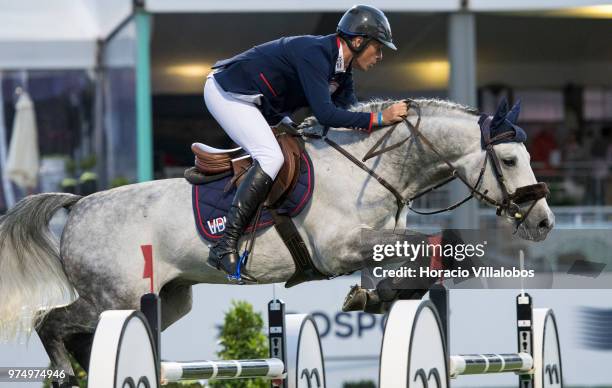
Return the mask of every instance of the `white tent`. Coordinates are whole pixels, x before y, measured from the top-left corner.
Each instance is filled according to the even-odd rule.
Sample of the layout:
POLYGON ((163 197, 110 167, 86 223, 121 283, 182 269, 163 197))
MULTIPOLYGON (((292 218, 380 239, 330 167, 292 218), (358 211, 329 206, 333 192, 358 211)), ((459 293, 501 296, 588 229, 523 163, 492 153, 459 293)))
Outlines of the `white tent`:
MULTIPOLYGON (((98 46, 98 41, 106 38, 127 18, 132 14, 132 0, 3 0, 0 4, 0 72, 8 70, 47 70, 92 69, 96 66, 98 46)), ((32 187, 38 168, 38 157, 34 158, 34 152, 10 152, 7 160, 5 127, 4 122, 0 122, 0 157, 4 172, 2 182, 6 206, 11 207, 14 201, 13 194, 9 180, 9 175, 22 186, 32 187), (28 160, 23 160, 23 155, 29 155, 28 160)), ((12 136, 11 145, 23 137, 12 136)), ((0 93, 0 105, 4 101, 0 93)), ((30 141, 25 141, 24 145, 29 145, 30 141)))
MULTIPOLYGON (((132 12, 133 0, 3 0, 0 5, 0 69, 20 69, 91 68, 95 66, 97 39, 103 39, 132 12)), ((295 0, 268 0, 261 2, 246 0, 225 1, 221 0, 206 1, 198 0, 144 0, 145 9, 153 13, 176 12, 279 12, 312 11, 341 11, 355 4, 354 0, 312 0, 307 2, 295 0)), ((609 0, 501 0, 493 2, 488 0, 469 0, 468 9, 478 11, 519 11, 548 10, 609 4, 609 0)), ((389 11, 429 12, 434 11, 455 11, 461 8, 461 0, 400 1, 394 0, 370 0, 372 4, 389 11)))
MULTIPOLYGON (((133 10, 133 0, 3 0, 0 4, 0 70, 13 69, 47 69, 94 68, 96 61, 97 40, 106 38, 133 10)), ((146 10, 152 13, 181 12, 280 12, 320 11, 341 12, 357 2, 353 0, 312 0, 307 2, 295 0, 268 0, 261 2, 246 0, 142 0, 146 10)), ((481 11, 546 11, 609 4, 609 0, 501 0, 493 2, 488 0, 468 0, 467 4, 468 10, 481 11)), ((385 10, 413 12, 451 12, 461 9, 462 0, 399 1, 395 0, 370 0, 369 2, 385 10)))
POLYGON ((97 41, 106 37, 120 22, 132 13, 132 0, 55 0, 51 1, 33 0, 3 0, 0 4, 0 65, 0 70, 15 69, 47 69, 94 68, 96 61, 97 41))
MULTIPOLYGON (((310 12, 317 11, 340 12, 345 10, 357 3, 371 4, 388 11, 422 12, 450 12, 460 10, 464 1, 460 0, 431 0, 427 1, 413 0, 398 1, 394 0, 375 0, 365 1, 343 0, 311 0, 306 2, 299 0, 269 0, 256 2, 251 0, 215 1, 189 0, 146 0, 146 10, 157 13, 170 12, 296 12, 305 11, 310 12)), ((499 0, 495 1, 487 0, 468 0, 466 9, 477 11, 516 11, 551 10, 609 4, 609 0, 499 0)))

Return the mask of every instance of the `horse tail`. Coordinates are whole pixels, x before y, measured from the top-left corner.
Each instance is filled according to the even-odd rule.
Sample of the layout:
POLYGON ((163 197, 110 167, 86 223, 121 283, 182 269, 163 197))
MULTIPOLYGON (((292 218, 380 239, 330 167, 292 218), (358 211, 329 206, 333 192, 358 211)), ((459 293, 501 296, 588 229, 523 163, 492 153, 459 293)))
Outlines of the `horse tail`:
POLYGON ((46 315, 54 308, 70 304, 78 298, 78 294, 68 280, 60 258, 59 244, 47 227, 54 213, 62 207, 68 209, 83 197, 65 193, 48 193, 28 196, 20 201, 4 215, 0 219, 0 342, 23 337, 27 338, 46 315))

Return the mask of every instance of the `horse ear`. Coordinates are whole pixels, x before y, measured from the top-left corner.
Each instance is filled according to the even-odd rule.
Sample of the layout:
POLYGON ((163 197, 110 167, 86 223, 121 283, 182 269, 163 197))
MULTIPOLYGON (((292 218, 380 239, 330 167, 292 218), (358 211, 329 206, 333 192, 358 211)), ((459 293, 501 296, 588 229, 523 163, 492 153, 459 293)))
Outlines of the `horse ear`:
POLYGON ((491 128, 495 128, 505 120, 508 113, 508 102, 506 98, 504 97, 500 103, 494 116, 491 123, 491 128))
POLYGON ((514 124, 517 124, 518 119, 521 107, 521 103, 520 100, 518 100, 507 115, 507 120, 514 124))

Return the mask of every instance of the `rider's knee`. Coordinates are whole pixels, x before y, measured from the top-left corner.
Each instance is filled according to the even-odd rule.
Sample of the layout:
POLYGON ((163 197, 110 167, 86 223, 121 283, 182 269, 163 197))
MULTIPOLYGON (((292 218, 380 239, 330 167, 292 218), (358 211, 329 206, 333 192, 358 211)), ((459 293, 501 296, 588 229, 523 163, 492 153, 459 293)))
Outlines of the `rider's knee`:
POLYGON ((263 170, 273 179, 275 178, 282 167, 284 162, 284 158, 282 152, 279 151, 278 153, 272 153, 262 158, 260 158, 259 162, 263 170))

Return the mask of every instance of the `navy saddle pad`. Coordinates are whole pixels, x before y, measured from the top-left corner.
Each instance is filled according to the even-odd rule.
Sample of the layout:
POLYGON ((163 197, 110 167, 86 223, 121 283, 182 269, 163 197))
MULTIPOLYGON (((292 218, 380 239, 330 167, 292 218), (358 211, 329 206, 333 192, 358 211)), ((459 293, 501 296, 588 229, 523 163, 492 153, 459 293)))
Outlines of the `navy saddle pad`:
MULTIPOLYGON (((224 192, 224 190, 232 176, 228 176, 219 180, 198 185, 192 185, 192 201, 197 230, 202 238, 208 241, 213 242, 221 237, 225 229, 226 215, 237 189, 234 185, 231 190, 224 192)), ((295 216, 300 213, 311 198, 314 186, 314 173, 312 162, 306 153, 301 153, 300 175, 294 188, 286 197, 277 209, 279 213, 295 216)), ((274 222, 269 212, 264 209, 256 226, 256 230, 272 226, 274 222)), ((252 231, 253 225, 247 227, 247 232, 252 231)))

